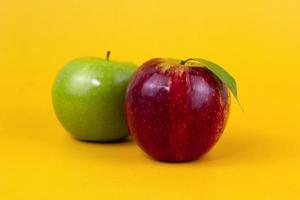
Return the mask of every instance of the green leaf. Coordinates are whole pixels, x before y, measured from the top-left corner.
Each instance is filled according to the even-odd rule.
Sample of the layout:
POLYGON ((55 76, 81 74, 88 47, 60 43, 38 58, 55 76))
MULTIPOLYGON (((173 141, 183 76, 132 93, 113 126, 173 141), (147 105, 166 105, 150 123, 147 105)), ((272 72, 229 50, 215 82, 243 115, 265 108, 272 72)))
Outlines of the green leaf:
POLYGON ((240 103, 238 98, 237 85, 235 79, 226 71, 223 68, 216 64, 210 61, 204 59, 198 58, 190 58, 182 62, 185 63, 189 61, 194 61, 198 62, 202 65, 209 70, 219 78, 230 90, 241 107, 243 109, 240 103))

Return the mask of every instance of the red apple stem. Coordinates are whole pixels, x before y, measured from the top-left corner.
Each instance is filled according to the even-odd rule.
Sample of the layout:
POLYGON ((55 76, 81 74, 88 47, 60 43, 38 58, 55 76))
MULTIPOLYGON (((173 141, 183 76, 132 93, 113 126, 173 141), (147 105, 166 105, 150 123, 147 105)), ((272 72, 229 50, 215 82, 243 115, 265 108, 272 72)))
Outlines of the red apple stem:
POLYGON ((183 60, 181 62, 182 66, 183 65, 189 61, 194 60, 193 58, 187 58, 189 59, 183 60))
POLYGON ((106 54, 106 60, 109 61, 110 56, 111 52, 112 51, 107 51, 106 54))

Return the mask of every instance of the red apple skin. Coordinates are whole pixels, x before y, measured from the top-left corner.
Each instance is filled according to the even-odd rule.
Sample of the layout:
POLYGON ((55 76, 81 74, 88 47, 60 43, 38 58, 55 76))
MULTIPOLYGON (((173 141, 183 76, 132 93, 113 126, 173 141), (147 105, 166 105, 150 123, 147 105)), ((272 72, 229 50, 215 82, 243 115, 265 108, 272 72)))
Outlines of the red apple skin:
POLYGON ((226 86, 211 72, 205 68, 197 66, 193 63, 181 64, 180 60, 155 58, 148 61, 138 68, 136 72, 133 76, 128 86, 125 102, 125 109, 126 117, 131 134, 133 138, 142 149, 153 158, 157 160, 171 162, 181 162, 190 161, 198 158, 210 150, 220 137, 225 127, 228 118, 230 107, 230 95, 226 86))

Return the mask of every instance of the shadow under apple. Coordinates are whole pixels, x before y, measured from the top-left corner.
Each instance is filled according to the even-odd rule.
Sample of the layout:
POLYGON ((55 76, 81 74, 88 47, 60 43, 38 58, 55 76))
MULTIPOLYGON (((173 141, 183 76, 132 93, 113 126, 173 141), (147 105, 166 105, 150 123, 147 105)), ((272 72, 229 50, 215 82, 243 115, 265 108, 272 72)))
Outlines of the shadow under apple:
POLYGON ((114 163, 114 164, 118 163, 121 167, 123 164, 134 165, 139 158, 140 154, 139 155, 139 150, 134 143, 130 137, 122 140, 111 142, 89 142, 75 139, 69 136, 64 139, 65 143, 63 149, 65 155, 73 159, 78 160, 89 160, 96 163, 114 163))
POLYGON ((154 162, 159 162, 163 164, 169 165, 191 165, 220 163, 224 163, 228 162, 233 163, 245 163, 258 162, 266 159, 271 155, 270 149, 274 148, 275 144, 274 144, 263 135, 261 131, 250 130, 246 131, 245 130, 239 131, 225 133, 210 151, 206 154, 198 159, 187 162, 167 162, 157 161, 147 155, 143 152, 143 159, 151 160, 154 162))
POLYGON ((258 162, 262 160, 267 159, 271 152, 268 150, 274 148, 274 144, 263 136, 262 132, 251 130, 245 131, 226 132, 217 143, 212 150, 198 160, 187 162, 177 163, 163 162, 154 160, 146 154, 134 143, 130 137, 119 141, 102 143, 98 142, 88 142, 74 139, 69 137, 65 139, 66 143, 64 150, 70 156, 74 158, 82 158, 91 159, 100 162, 108 162, 112 161, 117 162, 121 165, 124 164, 132 165, 146 163, 173 165, 191 165, 221 163, 231 162, 232 163, 245 163, 258 162))
POLYGON ((254 162, 266 159, 270 154, 269 149, 274 148, 272 142, 265 137, 261 132, 252 130, 244 131, 246 130, 237 131, 232 133, 228 132, 224 134, 211 151, 197 161, 203 163, 209 162, 226 161, 232 161, 233 163, 238 162, 254 162))

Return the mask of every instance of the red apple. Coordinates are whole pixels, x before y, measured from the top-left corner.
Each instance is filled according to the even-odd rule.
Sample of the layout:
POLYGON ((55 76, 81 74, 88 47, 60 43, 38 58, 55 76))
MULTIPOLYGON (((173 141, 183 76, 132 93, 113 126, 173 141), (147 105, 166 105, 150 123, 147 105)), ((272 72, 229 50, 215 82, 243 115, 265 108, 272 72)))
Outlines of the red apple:
POLYGON ((142 149, 153 158, 161 161, 178 162, 188 161, 196 159, 210 150, 219 139, 225 127, 228 117, 230 106, 230 94, 228 88, 217 75, 197 61, 190 59, 184 61, 172 59, 166 59, 156 58, 148 61, 138 68, 128 85, 125 103, 125 108, 128 125, 133 138, 142 149))

